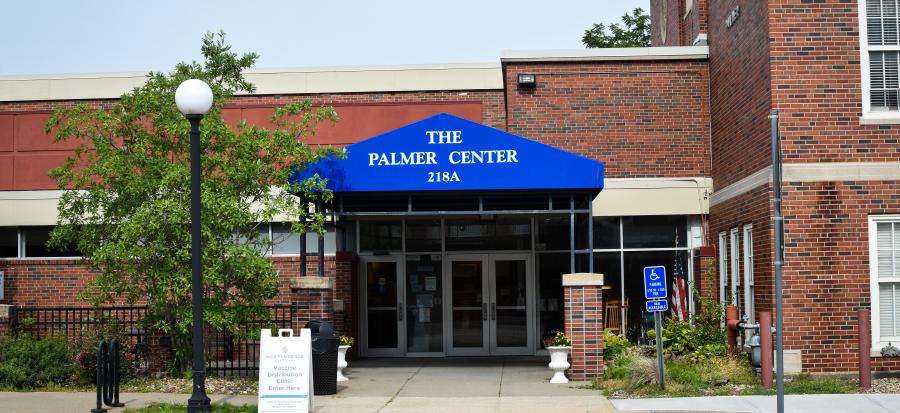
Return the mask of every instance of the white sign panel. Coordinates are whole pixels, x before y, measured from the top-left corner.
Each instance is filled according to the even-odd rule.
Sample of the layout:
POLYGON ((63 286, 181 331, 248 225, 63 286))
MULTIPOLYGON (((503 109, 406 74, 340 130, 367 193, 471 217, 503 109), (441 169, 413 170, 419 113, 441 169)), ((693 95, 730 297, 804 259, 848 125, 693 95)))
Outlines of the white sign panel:
POLYGON ((260 337, 259 381, 258 413, 291 413, 300 412, 307 413, 313 410, 313 389, 311 347, 311 331, 303 328, 299 337, 294 336, 292 329, 279 329, 277 337, 272 337, 270 329, 262 329, 260 337))

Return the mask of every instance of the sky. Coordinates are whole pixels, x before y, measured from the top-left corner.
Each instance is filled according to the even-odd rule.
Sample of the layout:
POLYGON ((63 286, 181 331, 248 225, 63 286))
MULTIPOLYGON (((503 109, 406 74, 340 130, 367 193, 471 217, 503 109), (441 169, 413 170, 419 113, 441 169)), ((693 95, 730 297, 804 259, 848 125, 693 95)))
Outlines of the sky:
POLYGON ((152 0, 135 1, 113 0, 26 0, 4 4, 4 21, 0 28, 0 75, 149 71, 168 71, 179 61, 200 60, 200 44, 204 32, 224 30, 234 51, 260 53, 256 68, 360 65, 498 62, 503 50, 580 48, 583 32, 594 24, 619 22, 624 13, 640 6, 648 13, 649 0, 542 1, 538 0, 452 0, 440 2, 429 0, 277 0, 192 0, 152 0))

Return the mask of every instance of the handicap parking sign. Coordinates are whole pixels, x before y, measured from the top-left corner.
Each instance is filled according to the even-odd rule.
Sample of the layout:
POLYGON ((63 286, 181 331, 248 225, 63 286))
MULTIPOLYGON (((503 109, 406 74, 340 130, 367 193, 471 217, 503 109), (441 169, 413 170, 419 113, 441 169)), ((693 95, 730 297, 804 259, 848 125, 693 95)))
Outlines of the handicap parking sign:
POLYGON ((668 311, 668 300, 652 300, 646 302, 646 308, 647 312, 653 312, 668 311))
POLYGON ((644 267, 644 276, 645 298, 649 300, 667 297, 667 287, 665 270, 665 266, 651 266, 649 267, 644 267))

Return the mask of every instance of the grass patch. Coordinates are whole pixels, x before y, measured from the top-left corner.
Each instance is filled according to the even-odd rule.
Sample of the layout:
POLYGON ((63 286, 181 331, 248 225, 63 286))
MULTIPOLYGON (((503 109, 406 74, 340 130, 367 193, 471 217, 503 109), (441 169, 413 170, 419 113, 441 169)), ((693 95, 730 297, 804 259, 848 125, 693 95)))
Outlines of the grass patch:
MULTIPOLYGON (((594 380, 593 387, 603 392, 606 396, 617 398, 710 396, 719 395, 774 395, 774 391, 763 388, 749 364, 744 357, 715 356, 705 359, 699 360, 689 355, 672 359, 666 361, 666 390, 660 390, 657 381, 656 358, 644 356, 635 351, 628 350, 621 353, 608 363, 605 375, 594 380)), ((785 381, 785 394, 836 394, 855 393, 859 389, 849 380, 838 377, 799 375, 785 381)))
MULTIPOLYGON (((186 404, 153 403, 145 407, 139 408, 125 408, 123 413, 183 413, 186 408, 186 404)), ((236 406, 226 403, 221 404, 212 404, 212 412, 217 413, 257 413, 257 406, 253 405, 248 405, 236 406)))

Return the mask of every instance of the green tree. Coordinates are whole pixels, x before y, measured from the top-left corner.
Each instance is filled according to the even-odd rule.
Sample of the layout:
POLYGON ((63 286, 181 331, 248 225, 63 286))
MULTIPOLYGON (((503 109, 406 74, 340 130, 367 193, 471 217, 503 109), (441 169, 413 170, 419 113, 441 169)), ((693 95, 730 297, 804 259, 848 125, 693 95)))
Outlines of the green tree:
POLYGON ((172 336, 177 368, 185 369, 190 358, 191 281, 189 123, 175 106, 174 93, 180 83, 192 77, 206 81, 214 93, 214 105, 201 122, 202 158, 202 211, 204 302, 204 318, 212 327, 228 329, 269 314, 263 303, 277 293, 278 275, 264 252, 272 243, 260 234, 258 226, 274 219, 287 220, 295 233, 324 230, 325 215, 311 211, 292 194, 303 193, 309 200, 329 200, 331 195, 317 176, 300 182, 291 182, 290 174, 324 157, 340 155, 332 148, 311 148, 300 139, 315 132, 317 122, 337 120, 331 107, 314 107, 308 100, 273 109, 271 130, 241 122, 230 127, 222 117, 222 108, 235 93, 253 93, 254 87, 241 74, 259 58, 256 53, 236 54, 225 42, 225 33, 207 33, 201 45, 204 62, 180 63, 169 74, 149 72, 146 84, 122 95, 119 100, 98 109, 84 105, 57 108, 45 126, 47 134, 53 133, 56 141, 72 140, 79 144, 64 165, 49 172, 60 188, 65 190, 58 204, 59 218, 49 242, 50 246, 76 245, 88 264, 100 273, 80 295, 95 305, 118 300, 148 304, 147 322, 152 330, 172 336))
POLYGON ((609 33, 607 33, 606 26, 602 23, 594 24, 592 28, 585 31, 582 41, 587 48, 606 48, 629 47, 649 47, 651 39, 650 30, 650 16, 645 14, 642 8, 635 8, 631 14, 626 13, 622 18, 623 29, 619 24, 614 23, 609 25, 609 33))

